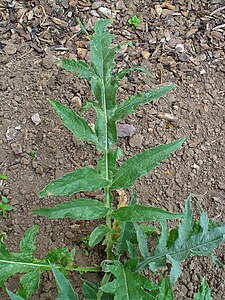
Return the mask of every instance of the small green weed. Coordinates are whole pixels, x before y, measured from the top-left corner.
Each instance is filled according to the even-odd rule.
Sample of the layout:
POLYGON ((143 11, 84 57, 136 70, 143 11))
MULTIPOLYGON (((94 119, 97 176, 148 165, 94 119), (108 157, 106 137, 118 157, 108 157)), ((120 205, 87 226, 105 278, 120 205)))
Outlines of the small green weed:
MULTIPOLYGON (((149 74, 148 70, 138 67, 115 72, 114 56, 119 47, 113 47, 112 42, 115 37, 107 29, 110 23, 108 20, 100 20, 96 23, 94 34, 90 39, 91 61, 89 65, 83 61, 78 61, 65 58, 61 60, 61 67, 70 72, 75 72, 81 77, 89 81, 92 89, 93 99, 86 101, 84 109, 93 108, 96 112, 96 122, 93 130, 86 119, 58 101, 50 99, 50 104, 60 116, 64 125, 80 140, 93 144, 102 155, 96 163, 96 168, 86 166, 75 170, 49 183, 39 194, 40 198, 51 196, 70 196, 80 192, 103 190, 105 199, 79 198, 61 203, 52 208, 40 208, 33 212, 39 216, 58 219, 69 218, 77 220, 98 220, 99 224, 92 232, 88 238, 82 239, 86 246, 93 248, 100 243, 105 247, 105 258, 99 266, 78 266, 75 262, 75 248, 71 252, 67 247, 52 250, 41 260, 34 257, 36 235, 38 231, 37 224, 26 231, 20 243, 20 249, 18 253, 10 252, 5 243, 2 235, 0 241, 0 284, 12 299, 27 299, 38 289, 41 274, 48 270, 52 271, 58 286, 58 299, 80 299, 66 277, 67 270, 80 273, 89 272, 100 272, 103 276, 101 281, 97 285, 85 280, 82 290, 83 299, 132 300, 142 299, 173 300, 173 294, 172 287, 181 276, 181 263, 191 256, 206 256, 219 266, 222 265, 211 252, 225 240, 225 225, 209 219, 207 213, 200 208, 200 218, 194 218, 191 203, 191 196, 187 198, 183 212, 175 213, 164 210, 158 207, 139 204, 136 191, 128 200, 121 191, 119 205, 114 193, 132 187, 137 179, 156 167, 183 144, 184 138, 146 150, 119 163, 119 159, 123 156, 123 151, 115 145, 118 139, 116 123, 128 115, 134 113, 137 108, 161 97, 174 88, 174 84, 157 87, 144 93, 131 96, 118 105, 116 99, 120 80, 127 74, 135 69, 149 74), (6 289, 8 278, 18 273, 24 273, 20 278, 20 286, 16 295, 6 289), (154 273, 161 272, 161 279, 153 281, 143 274, 145 269, 154 273), (160 230, 145 224, 152 221, 159 222, 160 230), (149 250, 148 243, 149 239, 154 239, 155 247, 153 251, 149 250), (168 220, 179 220, 178 225, 173 227, 169 226, 168 220)), ((210 298, 210 292, 205 278, 194 300, 210 298)))
POLYGON ((33 149, 30 153, 30 155, 32 160, 36 160, 37 156, 36 150, 35 152, 33 149))
POLYGON ((133 17, 128 20, 129 25, 130 24, 133 29, 137 29, 136 28, 140 23, 141 22, 139 18, 135 15, 133 17))
POLYGON ((13 208, 12 206, 8 204, 9 202, 9 200, 4 196, 0 193, 0 200, 1 198, 0 205, 0 211, 5 219, 7 216, 7 212, 12 210, 13 208))

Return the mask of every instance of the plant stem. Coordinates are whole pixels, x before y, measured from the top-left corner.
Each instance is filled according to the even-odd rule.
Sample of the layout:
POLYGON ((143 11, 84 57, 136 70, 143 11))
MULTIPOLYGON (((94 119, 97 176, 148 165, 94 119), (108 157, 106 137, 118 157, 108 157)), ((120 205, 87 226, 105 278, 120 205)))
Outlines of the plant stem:
POLYGON ((112 249, 113 245, 111 231, 112 224, 111 223, 111 203, 109 187, 106 187, 105 191, 106 197, 106 205, 109 209, 109 211, 107 215, 106 216, 106 224, 110 231, 106 236, 107 243, 106 248, 107 256, 107 260, 111 260, 115 257, 114 256, 112 252, 112 249))

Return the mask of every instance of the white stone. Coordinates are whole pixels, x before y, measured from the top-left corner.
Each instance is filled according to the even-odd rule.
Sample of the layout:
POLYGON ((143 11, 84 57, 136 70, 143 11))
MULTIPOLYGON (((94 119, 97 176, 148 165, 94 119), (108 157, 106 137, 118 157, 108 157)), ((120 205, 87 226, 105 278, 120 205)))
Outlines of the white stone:
POLYGON ((41 121, 40 115, 37 113, 31 116, 31 118, 32 122, 36 125, 39 125, 41 121))

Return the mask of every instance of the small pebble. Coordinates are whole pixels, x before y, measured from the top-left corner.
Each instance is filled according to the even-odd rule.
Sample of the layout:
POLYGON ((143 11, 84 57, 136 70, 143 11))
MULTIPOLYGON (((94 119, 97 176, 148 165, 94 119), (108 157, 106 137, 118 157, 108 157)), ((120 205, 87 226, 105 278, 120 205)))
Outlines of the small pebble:
POLYGON ((22 152, 22 146, 18 143, 12 143, 11 146, 11 148, 15 155, 16 154, 21 154, 22 152))
POLYGON ((6 133, 6 137, 9 142, 11 140, 16 136, 17 132, 15 128, 8 128, 7 132, 6 133))
POLYGON ((120 137, 130 137, 135 133, 136 129, 133 125, 127 124, 122 124, 118 123, 117 125, 118 135, 120 137))
POLYGON ((100 11, 98 12, 107 17, 111 17, 112 15, 112 11, 109 9, 105 7, 99 7, 98 11, 100 11))
POLYGON ((130 138, 129 145, 132 147, 142 148, 143 139, 144 139, 142 135, 140 134, 135 134, 134 136, 130 138))
POLYGON ((41 121, 40 116, 37 112, 36 114, 32 115, 31 118, 32 122, 36 125, 39 125, 41 121))
POLYGON ((71 104, 72 104, 77 107, 80 108, 82 107, 82 103, 80 97, 76 96, 71 99, 71 104))
POLYGON ((16 45, 15 45, 11 43, 7 44, 4 48, 4 52, 10 55, 12 55, 16 53, 17 52, 17 48, 16 45))
POLYGON ((149 58, 150 54, 148 51, 142 51, 142 53, 141 53, 143 58, 147 60, 149 58))

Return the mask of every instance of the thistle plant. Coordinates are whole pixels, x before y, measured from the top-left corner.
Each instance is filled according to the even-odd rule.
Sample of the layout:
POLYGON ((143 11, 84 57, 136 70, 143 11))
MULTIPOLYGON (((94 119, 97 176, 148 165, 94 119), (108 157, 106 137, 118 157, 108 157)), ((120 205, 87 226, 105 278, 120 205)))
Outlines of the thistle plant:
MULTIPOLYGON (((132 96, 117 105, 116 100, 119 80, 134 69, 150 74, 145 68, 138 67, 115 72, 115 54, 119 47, 113 46, 114 35, 109 32, 108 27, 110 23, 108 20, 99 20, 96 24, 93 35, 90 40, 91 56, 91 64, 65 58, 61 60, 60 64, 63 69, 72 72, 89 81, 91 86, 93 99, 85 102, 84 109, 94 108, 96 115, 96 121, 94 130, 83 117, 64 105, 53 99, 49 100, 52 106, 60 116, 64 125, 80 140, 93 144, 103 156, 98 160, 96 168, 86 166, 69 173, 49 183, 39 194, 41 198, 49 196, 70 196, 80 192, 104 190, 104 200, 97 200, 86 198, 78 198, 59 204, 52 208, 43 208, 35 210, 34 214, 44 217, 53 218, 71 218, 77 220, 99 220, 99 225, 91 233, 89 239, 89 247, 93 248, 100 243, 105 246, 105 259, 100 266, 78 266, 75 262, 75 248, 70 252, 68 248, 54 249, 48 253, 44 259, 40 260, 34 257, 36 235, 38 231, 38 225, 27 230, 20 244, 20 251, 12 254, 5 245, 2 234, 0 245, 0 284, 12 299, 27 299, 38 289, 41 273, 47 270, 51 270, 56 280, 58 289, 58 299, 79 299, 67 277, 67 271, 72 271, 80 273, 89 272, 99 272, 103 274, 101 282, 96 285, 90 282, 84 281, 82 292, 84 299, 111 299, 120 300, 129 299, 133 300, 142 299, 173 299, 172 287, 178 279, 181 273, 180 265, 184 260, 193 255, 206 256, 211 258, 217 265, 222 266, 217 258, 213 256, 212 250, 223 242, 225 238, 225 226, 208 219, 207 213, 200 209, 200 220, 194 219, 189 195, 182 213, 172 213, 157 207, 139 204, 135 191, 128 202, 123 195, 123 190, 132 187, 137 179, 156 167, 165 159, 182 145, 184 138, 146 150, 126 160, 120 166, 117 162, 123 155, 122 149, 116 147, 117 137, 117 122, 121 120, 128 115, 134 113, 137 108, 161 97, 174 88, 174 84, 161 87, 157 87, 152 90, 132 96), (20 287, 16 294, 7 289, 7 279, 17 273, 25 274, 20 278, 20 287), (144 275, 143 270, 148 269, 153 274, 162 268, 166 267, 168 262, 172 265, 171 269, 163 272, 159 281, 154 282, 144 275), (166 221, 181 219, 179 225, 171 229, 166 221), (161 227, 161 231, 144 222, 157 221, 161 227), (148 240, 153 238, 155 242, 154 250, 150 251, 148 245, 148 240), (119 193, 119 202, 115 198, 115 192, 119 193)), ((205 294, 210 300, 210 292, 205 278, 195 299, 200 299, 205 294)))

